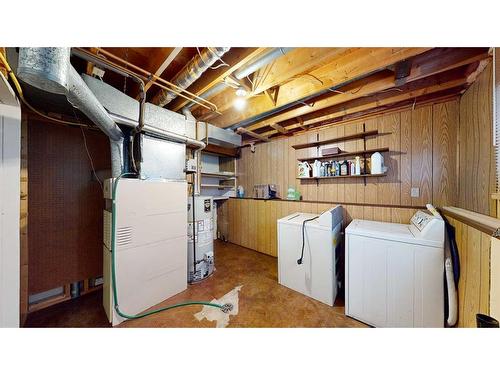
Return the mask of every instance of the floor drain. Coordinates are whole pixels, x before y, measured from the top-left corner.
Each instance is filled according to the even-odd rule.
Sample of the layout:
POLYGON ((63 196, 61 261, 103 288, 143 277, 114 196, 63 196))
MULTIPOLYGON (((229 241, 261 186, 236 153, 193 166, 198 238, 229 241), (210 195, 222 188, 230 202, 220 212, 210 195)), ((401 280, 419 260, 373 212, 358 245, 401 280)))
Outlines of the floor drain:
POLYGON ((233 304, 227 303, 223 305, 221 310, 225 313, 228 313, 233 310, 233 304))

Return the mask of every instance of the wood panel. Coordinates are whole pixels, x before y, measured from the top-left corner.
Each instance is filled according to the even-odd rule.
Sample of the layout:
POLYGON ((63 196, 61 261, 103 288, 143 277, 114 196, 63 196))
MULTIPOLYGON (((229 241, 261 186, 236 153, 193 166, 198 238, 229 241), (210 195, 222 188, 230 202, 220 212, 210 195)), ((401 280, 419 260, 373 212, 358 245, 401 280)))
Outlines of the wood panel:
POLYGON ((433 120, 438 122, 442 125, 438 127, 433 126, 433 203, 439 206, 456 205, 458 198, 456 193, 458 186, 458 178, 457 173, 458 161, 456 156, 458 152, 458 134, 459 114, 457 101, 449 101, 451 102, 440 103, 433 106, 433 120))
POLYGON ((238 180, 238 184, 244 187, 247 197, 252 197, 254 184, 273 183, 278 185, 280 197, 286 197, 288 187, 296 187, 300 192, 304 200, 335 202, 360 203, 383 205, 422 206, 430 202, 438 206, 453 205, 457 200, 457 161, 458 103, 456 99, 451 101, 425 105, 415 109, 409 109, 368 117, 362 121, 356 120, 328 127, 297 133, 291 136, 284 136, 255 146, 255 153, 251 153, 249 147, 243 148, 241 155, 237 162, 239 171, 243 171, 238 180), (336 146, 347 152, 363 149, 363 139, 347 140, 332 144, 294 150, 291 146, 295 145, 351 135, 363 131, 363 124, 365 131, 378 130, 380 135, 366 138, 366 148, 388 147, 391 152, 384 153, 385 163, 388 167, 387 176, 367 179, 366 184, 361 178, 355 178, 312 180, 297 180, 297 158, 320 156, 322 148, 336 146), (421 196, 412 198, 410 192, 412 187, 418 188, 421 196))
POLYGON ((479 313, 489 314, 490 292, 490 270, 491 240, 490 236, 452 217, 447 217, 450 223, 455 229, 455 236, 459 253, 461 272, 458 287, 458 327, 476 327, 476 314, 479 313))
POLYGON ((432 200, 432 127, 432 106, 425 106, 412 111, 411 155, 412 155, 411 171, 412 175, 412 187, 419 188, 419 197, 412 197, 412 204, 417 205, 423 205, 432 200))
MULTIPOLYGON (((45 123, 37 119, 30 118, 28 123, 29 201, 29 225, 28 229, 29 243, 29 295, 65 285, 72 282, 102 275, 102 213, 104 202, 100 185, 93 179, 89 160, 85 150, 81 129, 45 123)), ((85 130, 88 147, 96 169, 101 170, 110 169, 109 140, 100 132, 85 130)))
POLYGON ((492 127, 492 64, 489 64, 480 75, 474 84, 470 86, 460 99, 459 155, 458 184, 459 195, 458 202, 459 207, 484 214, 494 216, 496 212, 496 202, 490 196, 494 192, 495 176, 494 155, 492 127))
MULTIPOLYGON (((224 220, 229 222, 230 231, 227 241, 252 249, 271 256, 277 257, 277 220, 294 212, 320 213, 336 204, 309 202, 303 202, 280 200, 232 199, 227 202, 227 210, 224 220)), ((344 204, 344 226, 348 225, 352 219, 371 219, 389 222, 406 223, 415 212, 416 208, 391 207, 354 205, 344 204)))

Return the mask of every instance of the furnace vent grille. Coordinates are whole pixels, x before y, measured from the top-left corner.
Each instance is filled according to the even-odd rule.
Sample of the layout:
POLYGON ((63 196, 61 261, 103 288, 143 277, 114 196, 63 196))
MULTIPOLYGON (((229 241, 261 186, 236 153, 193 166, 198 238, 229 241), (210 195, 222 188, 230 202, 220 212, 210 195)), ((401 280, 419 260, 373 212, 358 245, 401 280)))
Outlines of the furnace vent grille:
POLYGON ((117 229, 116 234, 116 241, 118 246, 125 246, 131 243, 132 243, 133 234, 132 227, 128 226, 126 227, 122 227, 117 229))

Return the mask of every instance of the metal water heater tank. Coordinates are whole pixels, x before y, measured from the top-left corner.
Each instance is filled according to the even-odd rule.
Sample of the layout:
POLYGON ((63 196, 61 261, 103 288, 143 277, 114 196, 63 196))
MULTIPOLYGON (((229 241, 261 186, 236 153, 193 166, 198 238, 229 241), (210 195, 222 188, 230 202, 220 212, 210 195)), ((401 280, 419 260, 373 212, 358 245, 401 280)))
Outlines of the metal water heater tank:
POLYGON ((193 198, 188 198, 188 282, 191 283, 200 281, 206 278, 212 274, 214 270, 214 243, 213 229, 214 225, 213 218, 213 198, 210 196, 195 196, 193 206, 193 198), (194 226, 193 223, 193 207, 194 209, 194 226), (193 239, 193 227, 195 228, 194 233, 194 242, 193 239))

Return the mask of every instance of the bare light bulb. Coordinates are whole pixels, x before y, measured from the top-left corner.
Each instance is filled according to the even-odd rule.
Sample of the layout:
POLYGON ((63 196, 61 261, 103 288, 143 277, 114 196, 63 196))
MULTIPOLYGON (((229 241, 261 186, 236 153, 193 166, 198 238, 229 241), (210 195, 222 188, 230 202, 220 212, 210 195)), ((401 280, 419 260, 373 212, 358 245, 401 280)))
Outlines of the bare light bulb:
POLYGON ((236 96, 241 97, 245 97, 247 95, 247 91, 242 87, 239 87, 236 91, 236 96))
POLYGON ((235 99, 233 104, 236 109, 241 111, 242 110, 246 107, 247 102, 246 101, 243 97, 239 97, 235 99))

